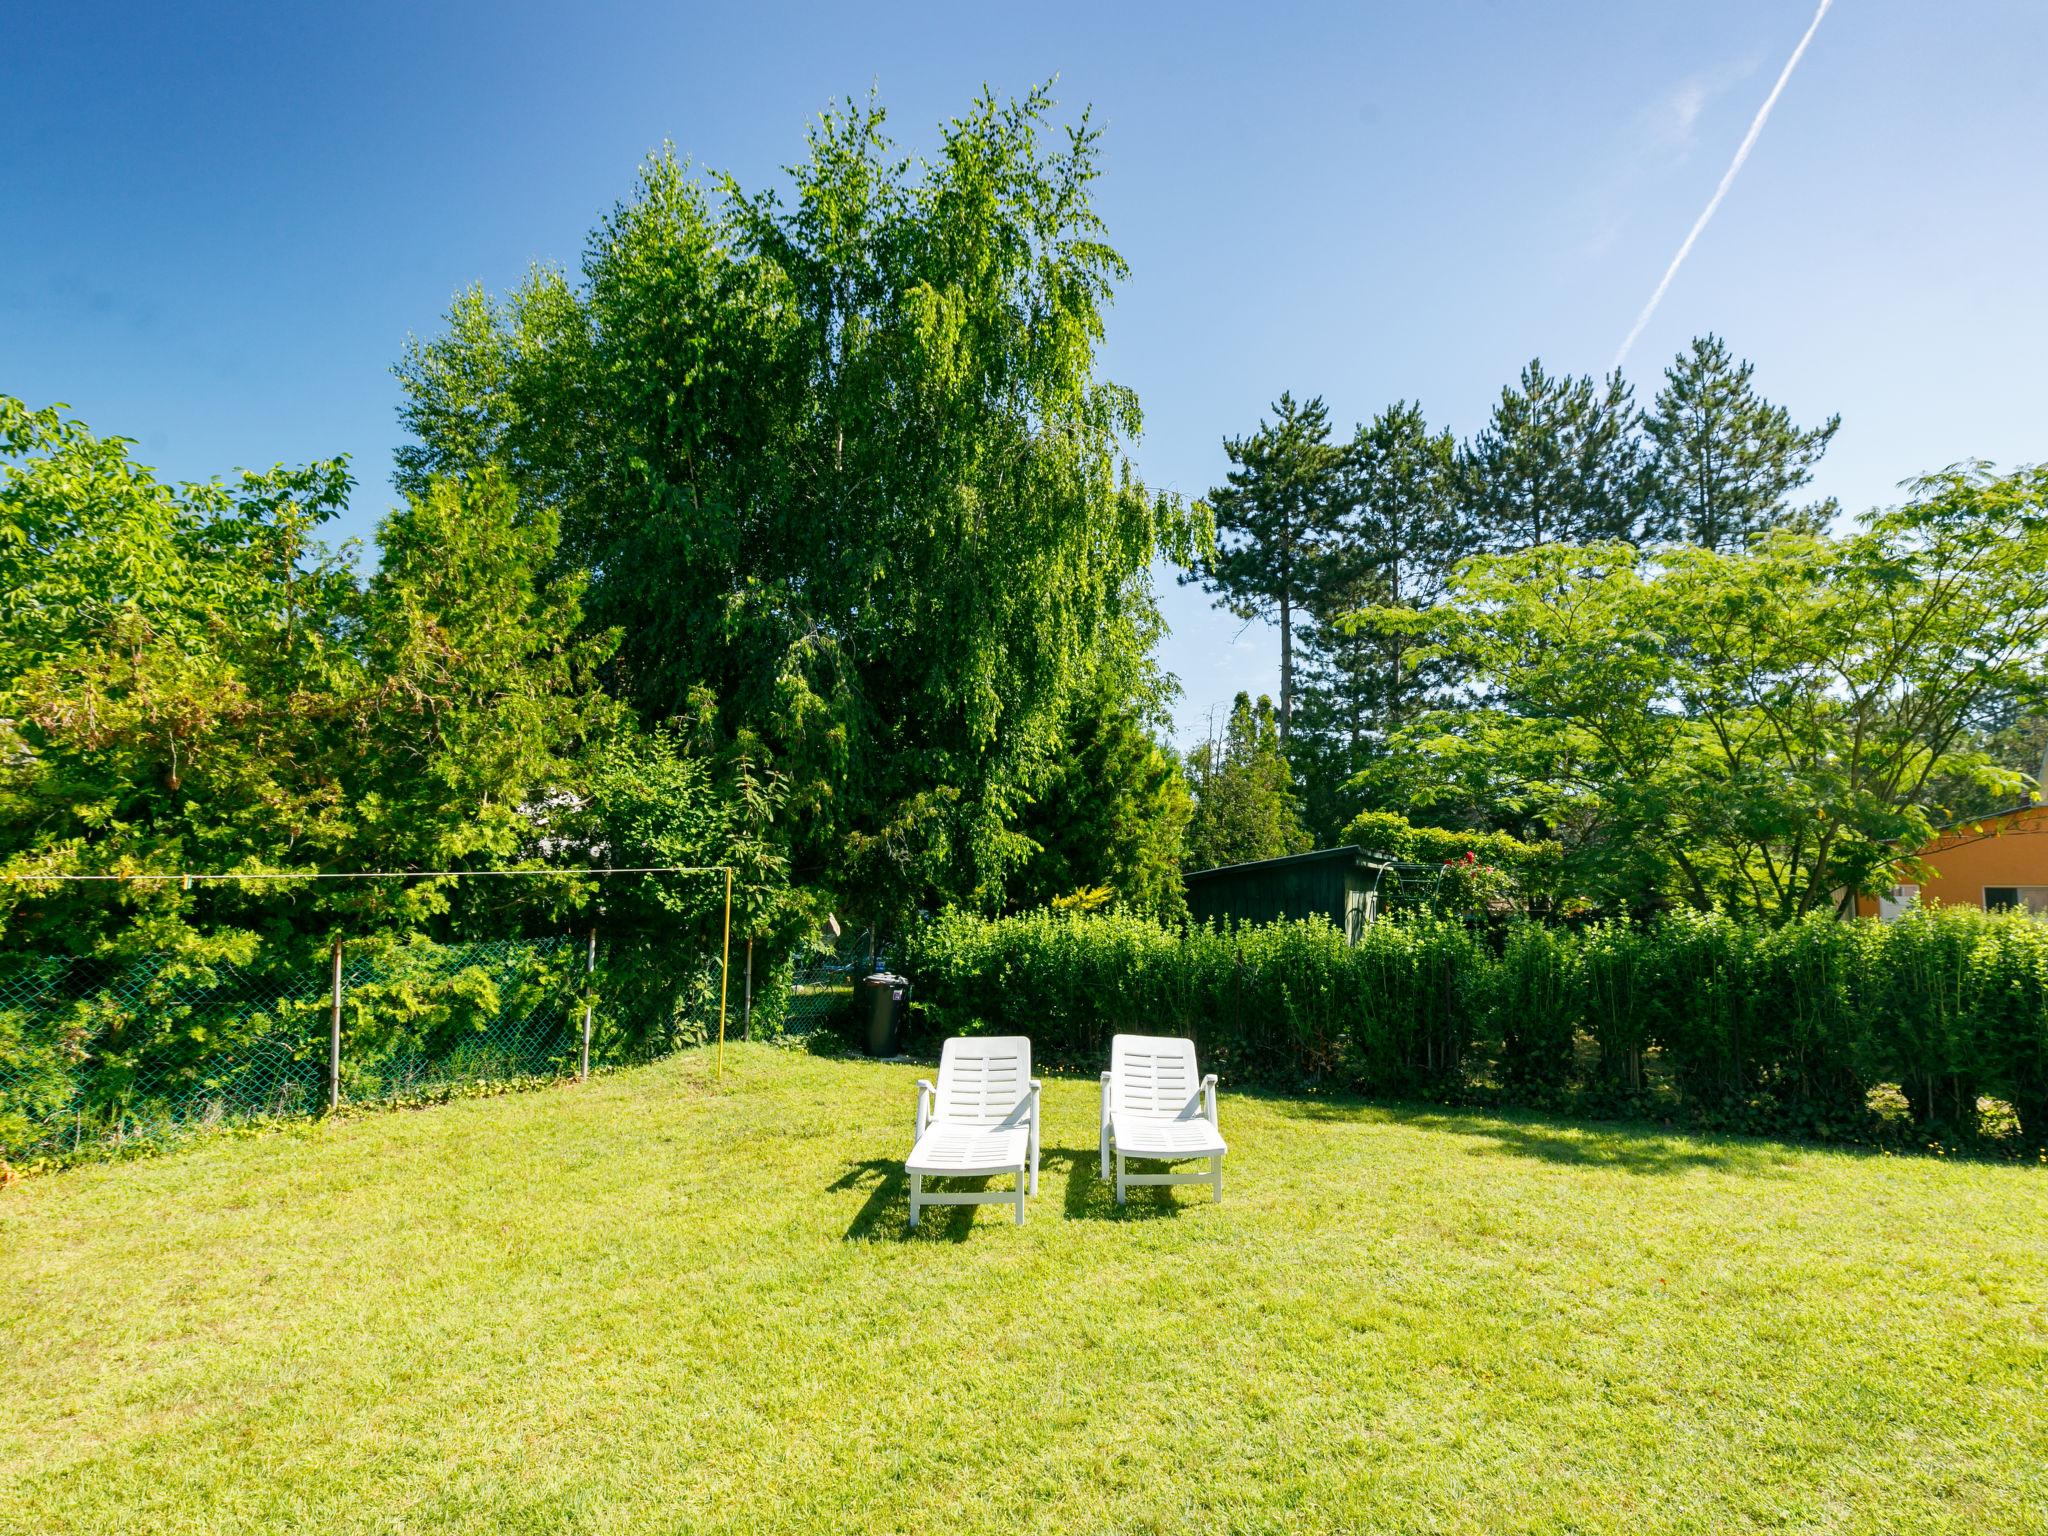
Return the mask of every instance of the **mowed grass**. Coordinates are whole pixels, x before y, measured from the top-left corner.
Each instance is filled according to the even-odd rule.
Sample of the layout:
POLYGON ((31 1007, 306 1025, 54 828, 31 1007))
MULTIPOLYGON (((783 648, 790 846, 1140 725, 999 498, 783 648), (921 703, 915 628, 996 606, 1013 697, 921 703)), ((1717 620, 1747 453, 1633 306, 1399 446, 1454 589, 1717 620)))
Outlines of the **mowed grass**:
POLYGON ((1233 1149, 1224 1204, 1195 1188, 1138 1191, 1120 1213, 1096 1176, 1095 1084, 1049 1082, 1043 1187, 1020 1230, 1003 1207, 935 1211, 909 1236, 903 1175, 918 1070, 739 1047, 716 1088, 704 1052, 577 1087, 354 1120, 28 1181, 0 1193, 0 1530, 15 1532, 1450 1532, 2035 1531, 2048 1529, 2048 1169, 1891 1158, 1555 1123, 1224 1094, 1221 1118, 1233 1149))

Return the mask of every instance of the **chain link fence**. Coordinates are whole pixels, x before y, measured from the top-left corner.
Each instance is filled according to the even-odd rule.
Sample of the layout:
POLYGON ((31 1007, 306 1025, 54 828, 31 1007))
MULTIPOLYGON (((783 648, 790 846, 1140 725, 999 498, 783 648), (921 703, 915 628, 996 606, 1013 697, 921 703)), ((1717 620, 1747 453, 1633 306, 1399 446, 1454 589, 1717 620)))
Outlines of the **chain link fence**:
POLYGON ((313 1115, 331 1106, 422 1102, 483 1086, 575 1077, 588 1061, 599 1066, 653 1058, 703 1034, 716 998, 717 961, 692 958, 680 968, 644 954, 624 956, 616 972, 586 935, 443 944, 389 940, 342 946, 338 982, 331 957, 301 953, 287 964, 151 955, 117 960, 0 956, 0 1159, 22 1164, 82 1159, 142 1143, 161 1143, 197 1128, 313 1115))
POLYGON ((879 950, 874 933, 868 930, 850 930, 832 940, 823 940, 802 950, 793 958, 789 993, 779 1022, 782 1033, 799 1038, 823 1031, 852 1029, 860 979, 874 970, 886 968, 887 956, 879 950))

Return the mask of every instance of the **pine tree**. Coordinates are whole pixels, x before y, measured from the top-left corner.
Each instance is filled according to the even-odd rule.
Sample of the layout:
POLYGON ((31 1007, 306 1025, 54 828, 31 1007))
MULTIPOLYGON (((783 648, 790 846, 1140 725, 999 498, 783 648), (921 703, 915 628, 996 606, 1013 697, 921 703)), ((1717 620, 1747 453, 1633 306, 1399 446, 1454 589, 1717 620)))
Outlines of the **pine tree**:
POLYGON ((1697 337, 1666 371, 1666 381, 1643 425, 1649 441, 1648 530, 1653 539, 1717 549, 1738 548, 1759 533, 1774 527, 1825 527, 1837 509, 1832 501, 1795 509, 1788 498, 1811 479, 1813 469, 1840 425, 1839 414, 1810 430, 1796 428, 1786 410, 1761 397, 1751 385, 1753 365, 1735 361, 1718 335, 1697 337))
POLYGON ((1356 431, 1346 451, 1342 475, 1340 535, 1326 559, 1313 620, 1304 638, 1304 676, 1298 717, 1289 738, 1289 756, 1302 781, 1305 818, 1320 841, 1332 839, 1358 809, 1344 787, 1364 766, 1376 743, 1427 699, 1440 682, 1436 669, 1417 671, 1404 660, 1408 641, 1351 618, 1358 610, 1381 605, 1427 607, 1441 594, 1451 567, 1465 551, 1465 528, 1459 517, 1457 449, 1449 432, 1431 432, 1419 404, 1398 401, 1356 431))
POLYGON ((1312 842, 1301 824, 1290 767, 1285 757, 1273 701, 1262 695, 1255 704, 1245 692, 1236 696, 1223 742, 1211 740, 1194 749, 1189 767, 1196 805, 1188 830, 1188 867, 1198 869, 1271 858, 1307 850, 1312 842))
POLYGON ((1340 480, 1344 449, 1331 441, 1329 413, 1319 397, 1300 404, 1284 392, 1273 408, 1276 420, 1261 423, 1250 437, 1225 439, 1225 451, 1234 466, 1208 499, 1217 534, 1216 551, 1191 576, 1241 619, 1263 618, 1277 622, 1281 643, 1279 729, 1283 740, 1290 731, 1296 698, 1295 625, 1297 616, 1313 604, 1340 507, 1340 480))
POLYGON ((1598 386, 1590 376, 1550 376, 1538 358, 1523 369, 1518 386, 1505 387, 1487 426, 1475 437, 1467 456, 1467 513, 1473 545, 1502 554, 1549 543, 1579 544, 1605 540, 1640 541, 1644 482, 1639 422, 1632 391, 1617 370, 1598 386))

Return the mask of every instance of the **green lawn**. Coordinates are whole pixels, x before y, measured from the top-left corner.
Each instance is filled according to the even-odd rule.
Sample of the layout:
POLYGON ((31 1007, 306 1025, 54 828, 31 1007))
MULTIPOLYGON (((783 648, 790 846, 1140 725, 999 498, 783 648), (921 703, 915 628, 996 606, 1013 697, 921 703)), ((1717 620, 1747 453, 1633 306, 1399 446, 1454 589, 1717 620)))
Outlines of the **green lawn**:
POLYGON ((702 1052, 592 1084, 201 1145, 179 1155, 28 1180, 0 1193, 0 1531, 45 1533, 304 1532, 1995 1531, 2048 1531, 2048 1169, 1881 1157, 1503 1118, 1225 1095, 1221 1119, 1233 1149, 1224 1204, 1193 1188, 1136 1191, 1120 1213, 1095 1175, 1095 1084, 1049 1083, 1043 1188, 1021 1230, 1002 1207, 937 1210, 909 1237, 903 1176, 918 1071, 736 1047, 719 1090, 702 1052))

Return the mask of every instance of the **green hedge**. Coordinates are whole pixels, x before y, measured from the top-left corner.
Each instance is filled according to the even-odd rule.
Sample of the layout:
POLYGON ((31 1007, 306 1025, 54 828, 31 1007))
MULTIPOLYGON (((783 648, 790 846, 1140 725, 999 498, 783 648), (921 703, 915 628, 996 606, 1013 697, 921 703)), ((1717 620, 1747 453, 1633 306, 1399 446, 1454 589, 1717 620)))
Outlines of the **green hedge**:
POLYGON ((912 933, 903 960, 915 986, 914 1024, 929 1040, 954 1032, 1026 1033, 1047 1068, 1095 1071, 1106 1062, 1110 1037, 1121 1030, 1194 1037, 1207 1066, 1244 1086, 1337 1088, 1373 1094, 1467 1096, 1538 1106, 1617 1103, 1710 1125, 1864 1137, 1884 1129, 1872 1091, 1889 1083, 1902 1092, 1912 1126, 1978 1136, 1980 1094, 2009 1102, 2028 1145, 2048 1144, 2048 923, 1954 908, 1915 912, 1891 926, 1819 916, 1775 929, 1691 914, 1570 929, 1518 922, 1490 938, 1442 915, 1405 913, 1373 924, 1355 947, 1325 921, 1172 930, 1135 917, 1032 914, 994 920, 946 913, 912 933))

